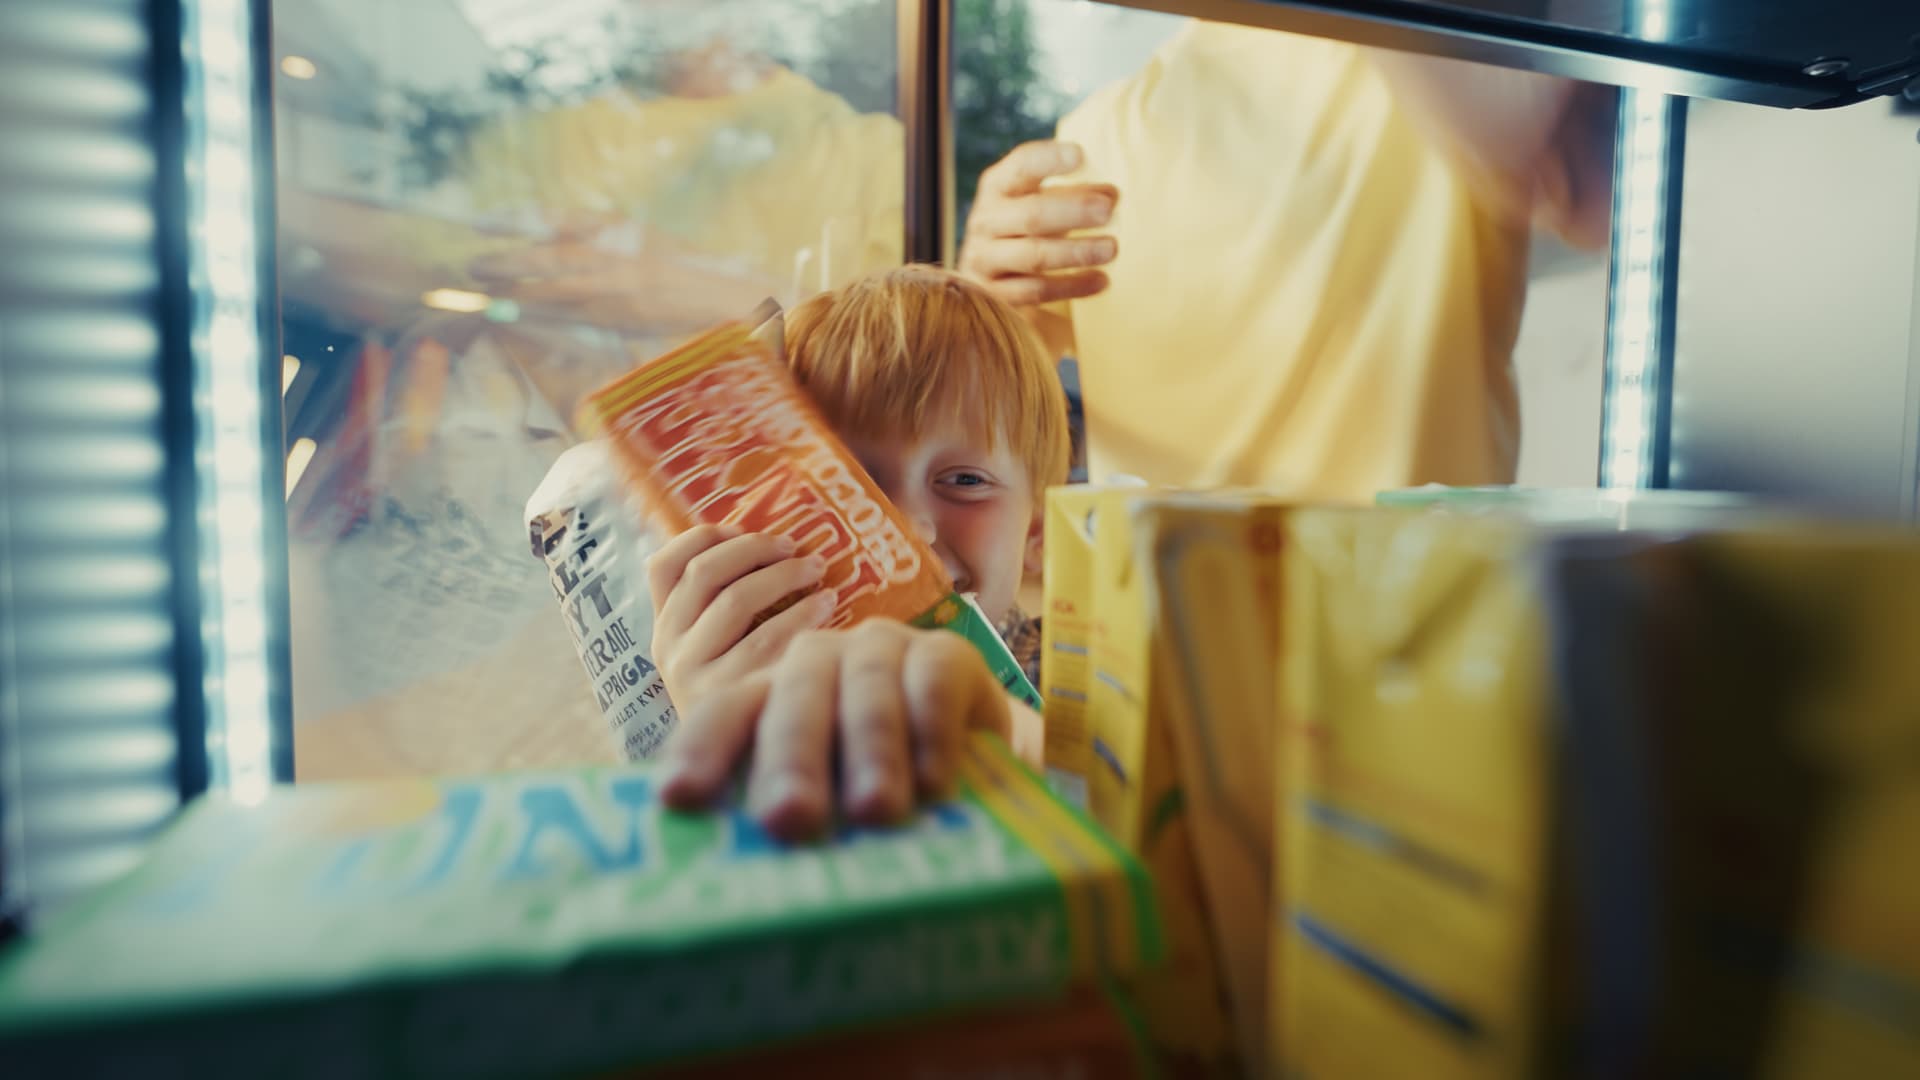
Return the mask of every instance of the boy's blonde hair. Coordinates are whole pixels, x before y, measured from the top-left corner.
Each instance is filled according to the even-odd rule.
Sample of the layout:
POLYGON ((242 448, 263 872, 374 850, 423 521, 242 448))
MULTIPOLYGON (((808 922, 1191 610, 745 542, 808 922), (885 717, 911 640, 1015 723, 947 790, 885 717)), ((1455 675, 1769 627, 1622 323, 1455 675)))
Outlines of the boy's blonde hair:
POLYGON ((870 275, 799 304, 786 316, 785 341, 788 361, 798 381, 836 429, 885 438, 907 437, 947 420, 976 425, 988 435, 990 450, 1008 439, 1012 453, 1026 464, 1038 501, 1047 487, 1066 482, 1071 451, 1067 402, 1057 372, 1037 334, 1017 312, 975 282, 939 267, 912 265, 870 275))

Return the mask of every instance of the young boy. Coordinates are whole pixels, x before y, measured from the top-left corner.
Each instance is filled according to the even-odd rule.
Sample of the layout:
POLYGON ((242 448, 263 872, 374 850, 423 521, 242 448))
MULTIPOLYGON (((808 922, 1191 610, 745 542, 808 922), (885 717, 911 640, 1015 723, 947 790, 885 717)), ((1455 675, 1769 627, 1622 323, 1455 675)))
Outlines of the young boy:
MULTIPOLYGON (((756 627, 755 615, 820 579, 820 561, 797 556, 784 538, 702 525, 669 541, 648 563, 656 660, 683 720, 668 750, 666 799, 681 806, 709 802, 728 783, 738 759, 752 749, 746 806, 772 833, 789 838, 812 834, 828 823, 836 798, 848 818, 865 824, 897 820, 922 796, 938 794, 949 784, 967 727, 999 729, 1036 765, 1042 733, 1039 717, 1006 696, 977 653, 957 635, 878 619, 841 631, 816 630, 833 609, 824 593, 798 603, 756 627)), ((961 591, 973 593, 1031 670, 1037 665, 1037 634, 1015 603, 1024 575, 1038 572, 1044 490, 1067 479, 1070 448, 1065 394, 1037 336, 1015 311, 966 278, 937 268, 912 266, 876 274, 802 303, 786 319, 786 352, 795 376, 876 483, 930 544, 961 591)))

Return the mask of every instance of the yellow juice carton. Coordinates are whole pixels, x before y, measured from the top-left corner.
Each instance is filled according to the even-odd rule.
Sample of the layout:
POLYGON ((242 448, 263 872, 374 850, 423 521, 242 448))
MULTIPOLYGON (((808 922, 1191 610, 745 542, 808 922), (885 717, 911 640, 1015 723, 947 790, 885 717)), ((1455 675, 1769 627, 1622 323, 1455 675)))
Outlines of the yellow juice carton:
POLYGON ((1622 534, 1589 519, 1546 526, 1528 515, 1305 511, 1287 519, 1282 629, 1278 923, 1271 1037, 1280 1071, 1314 1076, 1920 1076, 1920 873, 1910 869, 1920 834, 1920 679, 1908 632, 1920 607, 1920 541, 1913 534, 1822 526, 1740 513, 1622 534))
POLYGON ((1537 533, 1519 520, 1366 510, 1303 510, 1289 516, 1283 536, 1285 581, 1279 669, 1278 920, 1269 1036, 1278 1074, 1331 1077, 1518 1077, 1531 1073, 1535 1054, 1537 969, 1543 938, 1548 778, 1546 648, 1548 620, 1530 569, 1537 533))
POLYGON ((1733 1075, 1788 1078, 1920 1075, 1920 869, 1920 665, 1913 662, 1915 613, 1920 611, 1920 542, 1910 533, 1802 525, 1695 537, 1621 552, 1593 544, 1560 544, 1547 562, 1550 596, 1564 614, 1560 671, 1565 762, 1561 774, 1569 918, 1566 955, 1571 1046, 1592 1048, 1570 1064, 1590 1075, 1733 1075))
POLYGON ((1132 987, 1150 1037, 1171 1059, 1205 1071, 1224 1067, 1234 1056, 1233 1039, 1198 876, 1173 737, 1159 701, 1164 687, 1154 677, 1157 642, 1148 608, 1149 565, 1139 557, 1142 531, 1134 509, 1155 493, 1145 488, 1120 488, 1093 494, 1090 671, 1085 718, 1093 755, 1089 780, 1089 807, 1094 817, 1148 865, 1156 884, 1169 947, 1167 968, 1132 987))
POLYGON ((1184 494, 1142 499, 1135 504, 1137 557, 1143 564, 1151 631, 1154 722, 1170 733, 1217 966, 1225 978, 1240 1055, 1250 1075, 1266 1075, 1269 961, 1273 904, 1276 692, 1275 667, 1282 593, 1281 544, 1287 502, 1276 498, 1241 494, 1184 494))
POLYGON ((1085 714, 1091 683, 1090 653, 1093 622, 1093 518, 1103 488, 1089 485, 1069 485, 1050 489, 1046 494, 1043 524, 1043 592, 1041 694, 1046 725, 1045 762, 1049 782, 1060 795, 1085 809, 1088 800, 1087 787, 1093 764, 1092 741, 1085 714))

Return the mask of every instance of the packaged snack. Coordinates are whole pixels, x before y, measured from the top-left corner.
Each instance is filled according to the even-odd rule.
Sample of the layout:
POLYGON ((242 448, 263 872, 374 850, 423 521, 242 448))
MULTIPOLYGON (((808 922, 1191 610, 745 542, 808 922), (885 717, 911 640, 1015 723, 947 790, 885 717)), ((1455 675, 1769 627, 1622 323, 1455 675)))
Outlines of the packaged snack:
POLYGON ((1801 526, 1692 537, 1666 544, 1556 543, 1544 561, 1548 595, 1559 614, 1560 790, 1567 918, 1561 1020, 1572 1032, 1556 1041, 1588 1056, 1548 1065, 1559 1075, 1739 1075, 1783 1078, 1920 1075, 1920 940, 1913 932, 1920 887, 1912 856, 1920 837, 1920 674, 1910 655, 1914 612, 1920 611, 1920 542, 1907 532, 1801 526))
POLYGON ((678 717, 651 657, 652 607, 645 590, 645 560, 652 551, 647 536, 616 475, 606 442, 592 440, 564 452, 527 503, 526 514, 533 555, 544 563, 571 640, 588 677, 598 707, 613 743, 626 760, 642 760, 654 755, 674 728, 678 717))
POLYGON ((1050 783, 1084 807, 1087 803, 1087 786, 1095 761, 1086 716, 1087 697, 1091 687, 1090 651, 1093 621, 1093 517, 1101 488, 1085 485, 1053 487, 1046 492, 1044 514, 1041 690, 1046 721, 1046 767, 1050 783))
POLYGON ((912 622, 948 598, 952 588, 938 559, 853 459, 765 342, 754 338, 744 325, 718 328, 644 365, 590 397, 589 406, 652 512, 675 531, 700 523, 727 523, 793 538, 802 553, 821 556, 828 564, 822 587, 834 593, 839 604, 829 625, 845 626, 876 615, 912 622))
POLYGON ((1152 492, 1141 488, 1114 488, 1096 495, 1093 506, 1094 555, 1090 593, 1092 609, 1091 672, 1086 715, 1094 756, 1089 787, 1091 815, 1145 861, 1156 885, 1170 948, 1167 970, 1131 987, 1155 1046, 1172 1059, 1206 1069, 1226 1066, 1234 1057, 1233 1037, 1197 869, 1173 734, 1166 721, 1165 683, 1155 678, 1155 656, 1167 646, 1156 638, 1149 618, 1146 583, 1151 567, 1141 556, 1143 538, 1133 508, 1152 492))
POLYGON ((10 1077, 104 1075, 520 1076, 611 1072, 993 1003, 1058 1000, 1071 984, 1140 972, 1162 953, 1150 886, 1138 863, 1058 801, 992 736, 978 735, 965 748, 958 796, 894 830, 846 832, 819 846, 779 847, 736 811, 685 816, 662 809, 647 765, 459 780, 285 787, 251 808, 210 797, 189 808, 140 868, 0 959, 0 1053, 10 1077))
POLYGON ((1718 492, 1590 488, 1534 488, 1515 486, 1459 487, 1431 485, 1381 492, 1376 498, 1378 506, 1401 509, 1425 509, 1456 513, 1517 515, 1541 524, 1586 529, 1654 530, 1681 531, 1726 524, 1735 518, 1753 518, 1764 512, 1761 505, 1749 496, 1718 492))
POLYGON ((937 625, 959 634, 975 647, 987 662, 989 670, 1007 693, 1037 711, 1043 709, 1043 701, 1017 659, 972 594, 959 594, 959 607, 958 613, 950 616, 937 608, 930 618, 921 620, 925 624, 937 625))
POLYGON ((673 1070, 623 1074, 669 1080, 760 1080, 770 1074, 800 1080, 892 1080, 939 1077, 943 1080, 1003 1080, 1020 1077, 1080 1077, 1107 1080, 1146 1080, 1158 1074, 1132 1011, 1115 987, 1078 990, 1061 1003, 986 1010, 879 1031, 870 1031, 673 1070))
POLYGON ((956 629, 974 643, 1008 692, 1037 707, 1040 697, 977 606, 954 592, 939 559, 901 516, 838 439, 777 357, 779 323, 763 311, 758 332, 739 324, 720 327, 641 367, 589 397, 589 409, 652 512, 671 528, 683 529, 697 523, 729 524, 791 537, 802 554, 818 555, 828 563, 822 584, 838 601, 828 626, 847 626, 875 616, 956 629))
POLYGON ((1539 532, 1518 519, 1375 510, 1305 510, 1289 515, 1284 534, 1280 686, 1279 908, 1271 1035, 1279 1073, 1324 1076, 1519 1077, 1532 1074, 1537 1048, 1548 840, 1547 614, 1530 570, 1539 532))
POLYGON ((1183 494, 1141 499, 1134 507, 1152 636, 1153 721, 1172 733, 1186 820, 1203 890, 1215 959, 1229 991, 1240 1054, 1249 1075, 1269 1075, 1266 1061, 1274 876, 1276 666, 1281 597, 1281 540, 1287 503, 1277 498, 1239 494, 1183 494))
POLYGON ((1286 932, 1274 985, 1275 1050, 1283 1070, 1311 1075, 1532 1076, 1894 1076, 1920 1073, 1920 953, 1908 928, 1920 897, 1920 875, 1905 870, 1920 829, 1919 670, 1909 662, 1906 629, 1920 605, 1920 543, 1909 534, 1742 520, 1718 531, 1586 532, 1528 523, 1524 515, 1309 511, 1291 515, 1286 532, 1279 919, 1286 932))

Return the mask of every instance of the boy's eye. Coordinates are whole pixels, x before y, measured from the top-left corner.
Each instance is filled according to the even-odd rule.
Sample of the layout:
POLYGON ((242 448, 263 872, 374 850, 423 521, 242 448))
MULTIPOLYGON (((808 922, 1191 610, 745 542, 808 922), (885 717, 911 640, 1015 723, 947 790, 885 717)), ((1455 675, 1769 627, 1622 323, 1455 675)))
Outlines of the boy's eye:
POLYGON ((969 470, 957 470, 944 474, 941 478, 942 483, 951 486, 971 489, 989 486, 992 482, 990 478, 981 473, 969 470))

